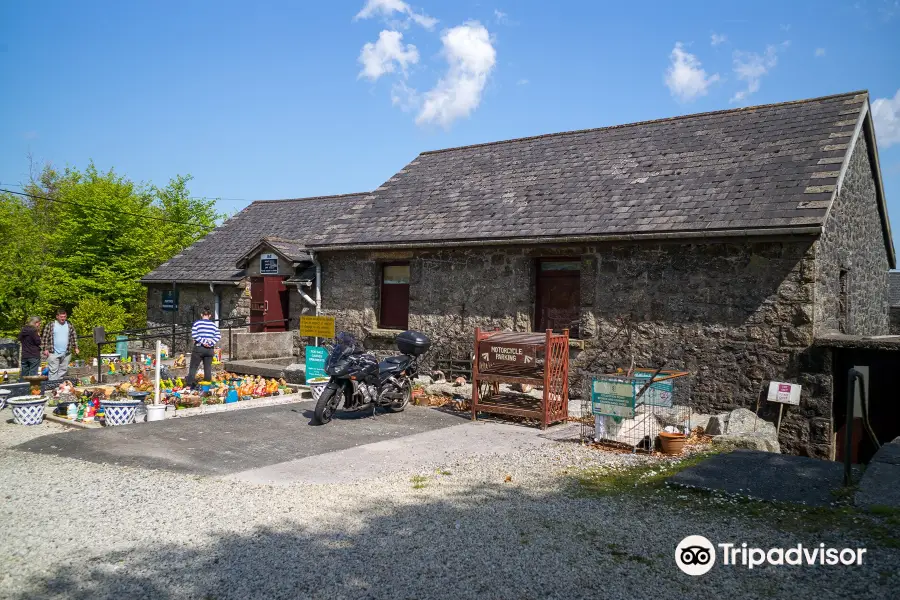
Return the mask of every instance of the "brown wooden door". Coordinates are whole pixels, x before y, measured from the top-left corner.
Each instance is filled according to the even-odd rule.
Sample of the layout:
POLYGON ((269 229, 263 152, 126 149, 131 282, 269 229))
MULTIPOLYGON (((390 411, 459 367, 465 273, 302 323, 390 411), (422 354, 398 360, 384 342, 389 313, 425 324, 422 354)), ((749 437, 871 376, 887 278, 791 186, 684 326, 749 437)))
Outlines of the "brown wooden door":
POLYGON ((406 330, 408 326, 409 304, 409 286, 410 272, 408 263, 391 263, 382 265, 381 305, 380 326, 384 328, 406 330))
POLYGON ((265 296, 264 277, 250 277, 250 314, 249 318, 250 326, 249 328, 250 332, 261 332, 265 329, 262 323, 265 319, 265 296))
POLYGON ((267 276, 263 278, 264 280, 264 310, 265 322, 264 331, 270 332, 287 331, 287 323, 285 320, 289 317, 288 302, 288 293, 287 288, 284 283, 286 277, 276 276, 267 276))
POLYGON ((537 264, 535 331, 544 331, 548 328, 560 333, 563 329, 570 329, 570 337, 577 338, 580 319, 580 259, 540 259, 537 264))

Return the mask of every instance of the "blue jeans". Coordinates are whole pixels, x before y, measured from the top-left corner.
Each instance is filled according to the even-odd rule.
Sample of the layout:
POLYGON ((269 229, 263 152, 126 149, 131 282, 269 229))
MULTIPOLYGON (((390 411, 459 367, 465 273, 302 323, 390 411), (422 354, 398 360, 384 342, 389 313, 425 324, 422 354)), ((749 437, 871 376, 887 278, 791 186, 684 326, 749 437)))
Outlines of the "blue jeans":
POLYGON ((23 358, 20 367, 20 376, 37 376, 41 361, 40 357, 35 358, 23 358))

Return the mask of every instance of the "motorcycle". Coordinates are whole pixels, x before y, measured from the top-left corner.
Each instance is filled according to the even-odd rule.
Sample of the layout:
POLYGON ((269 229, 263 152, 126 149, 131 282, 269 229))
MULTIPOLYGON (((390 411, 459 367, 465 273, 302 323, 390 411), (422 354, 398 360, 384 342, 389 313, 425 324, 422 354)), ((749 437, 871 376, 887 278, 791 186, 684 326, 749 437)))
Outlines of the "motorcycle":
POLYGON ((336 336, 336 344, 331 350, 324 366, 325 373, 331 378, 318 400, 314 411, 313 424, 322 425, 329 423, 339 409, 350 412, 370 409, 374 412, 379 406, 393 413, 403 411, 412 399, 412 381, 418 374, 418 359, 430 348, 430 340, 424 334, 413 331, 406 331, 397 336, 396 342, 401 355, 388 357, 379 363, 374 354, 366 353, 361 344, 349 333, 341 332, 336 336))

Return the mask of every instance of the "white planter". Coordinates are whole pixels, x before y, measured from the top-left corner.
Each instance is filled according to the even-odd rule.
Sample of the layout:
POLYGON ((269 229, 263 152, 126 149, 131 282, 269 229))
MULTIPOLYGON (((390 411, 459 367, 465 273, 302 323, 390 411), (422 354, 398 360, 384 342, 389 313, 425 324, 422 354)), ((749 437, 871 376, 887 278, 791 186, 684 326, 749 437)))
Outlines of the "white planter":
POLYGON ((164 420, 166 415, 166 408, 167 408, 165 404, 150 404, 146 406, 147 412, 147 416, 146 418, 147 422, 164 420))
POLYGON ((7 396, 10 394, 10 390, 0 390, 0 410, 1 410, 6 407, 7 400, 7 396))
POLYGON ((138 405, 143 403, 141 401, 131 400, 123 400, 119 401, 107 400, 101 400, 101 407, 104 409, 106 425, 111 426, 127 425, 134 422, 135 415, 138 405))
POLYGON ((9 399, 7 402, 12 409, 15 422, 20 425, 24 425, 28 426, 41 424, 44 414, 44 410, 47 402, 47 398, 40 396, 17 396, 9 399))

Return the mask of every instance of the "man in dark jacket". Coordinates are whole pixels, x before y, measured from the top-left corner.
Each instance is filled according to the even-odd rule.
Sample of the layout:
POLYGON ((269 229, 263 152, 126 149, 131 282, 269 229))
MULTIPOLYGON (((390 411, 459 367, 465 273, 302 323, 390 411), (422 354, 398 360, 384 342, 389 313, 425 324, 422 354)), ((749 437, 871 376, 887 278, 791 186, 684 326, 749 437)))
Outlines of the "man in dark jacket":
POLYGON ((18 339, 21 349, 21 353, 20 376, 30 376, 37 375, 41 360, 41 348, 42 342, 39 333, 40 320, 39 317, 31 317, 26 325, 22 327, 18 339))

